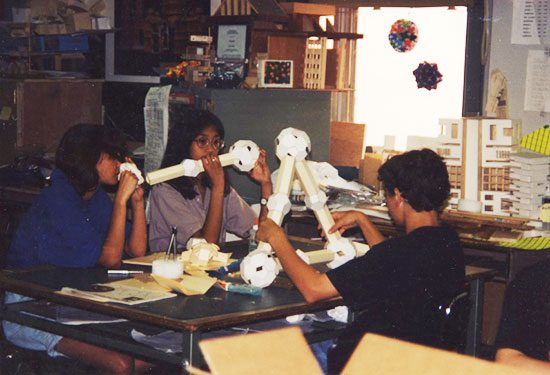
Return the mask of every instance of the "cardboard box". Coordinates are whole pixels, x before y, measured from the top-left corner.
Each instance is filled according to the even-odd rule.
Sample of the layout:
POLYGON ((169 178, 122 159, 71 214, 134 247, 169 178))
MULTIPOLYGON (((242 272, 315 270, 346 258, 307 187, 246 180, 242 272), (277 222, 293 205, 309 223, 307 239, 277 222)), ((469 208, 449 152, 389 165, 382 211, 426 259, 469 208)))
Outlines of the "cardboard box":
POLYGON ((284 2, 278 4, 289 14, 299 14, 319 16, 334 16, 336 13, 336 6, 328 4, 320 4, 297 2, 284 2))
POLYGON ((11 7, 12 13, 12 22, 17 23, 26 23, 30 22, 31 18, 31 9, 29 8, 17 8, 13 7, 12 9, 11 7))
POLYGON ((109 17, 94 17, 90 20, 92 20, 92 28, 96 30, 110 30, 111 26, 109 17))
POLYGON ((43 23, 41 24, 37 24, 35 27, 35 31, 37 34, 44 35, 67 34, 67 29, 65 24, 63 23, 43 23))
POLYGON ((364 124, 341 122, 332 122, 330 132, 330 146, 329 163, 335 166, 346 166, 358 168, 360 164, 365 148, 365 133, 366 125, 364 124))
POLYGON ((378 175, 378 170, 381 165, 383 161, 383 154, 375 153, 365 153, 364 158, 360 161, 359 172, 359 182, 364 185, 374 187, 378 192, 380 189, 380 182, 377 177, 378 175))
POLYGON ((88 12, 79 12, 75 13, 69 14, 65 20, 65 23, 67 28, 67 32, 71 33, 76 32, 82 30, 91 30, 92 28, 91 19, 88 12))

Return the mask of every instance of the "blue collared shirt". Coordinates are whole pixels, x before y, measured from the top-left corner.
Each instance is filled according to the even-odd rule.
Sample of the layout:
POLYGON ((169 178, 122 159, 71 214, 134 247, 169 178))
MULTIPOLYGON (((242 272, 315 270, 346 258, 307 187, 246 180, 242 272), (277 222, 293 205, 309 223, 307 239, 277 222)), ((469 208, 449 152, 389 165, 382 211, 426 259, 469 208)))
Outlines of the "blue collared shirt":
POLYGON ((54 170, 51 176, 51 186, 44 189, 22 219, 8 253, 7 262, 9 268, 23 268, 40 265, 53 265, 67 267, 90 267, 96 265, 101 253, 102 246, 108 232, 113 208, 113 203, 104 190, 100 186, 90 200, 83 200, 63 173, 59 170, 54 170))

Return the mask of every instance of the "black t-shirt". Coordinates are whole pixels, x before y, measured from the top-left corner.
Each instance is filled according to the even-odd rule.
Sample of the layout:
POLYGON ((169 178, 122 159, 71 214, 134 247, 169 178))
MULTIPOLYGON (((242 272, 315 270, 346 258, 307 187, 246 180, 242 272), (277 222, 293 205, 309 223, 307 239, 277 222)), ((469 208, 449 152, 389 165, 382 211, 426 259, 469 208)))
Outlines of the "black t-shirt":
POLYGON ((508 286, 504 302, 502 317, 496 341, 496 348, 510 348, 520 351, 530 357, 550 362, 550 259, 549 259, 522 270, 508 286))
MULTIPOLYGON (((372 247, 365 255, 328 272, 327 275, 344 300, 345 304, 358 314, 356 318, 340 337, 338 347, 343 339, 350 344, 345 352, 351 350, 366 332, 371 332, 428 345, 438 345, 435 337, 439 335, 439 326, 430 326, 430 320, 425 318, 428 306, 435 304, 443 298, 450 298, 464 291, 465 287, 465 275, 463 253, 458 236, 452 228, 445 226, 437 226, 421 227, 404 236, 390 239, 372 247)), ((346 357, 352 353, 344 353, 340 354, 346 357)))

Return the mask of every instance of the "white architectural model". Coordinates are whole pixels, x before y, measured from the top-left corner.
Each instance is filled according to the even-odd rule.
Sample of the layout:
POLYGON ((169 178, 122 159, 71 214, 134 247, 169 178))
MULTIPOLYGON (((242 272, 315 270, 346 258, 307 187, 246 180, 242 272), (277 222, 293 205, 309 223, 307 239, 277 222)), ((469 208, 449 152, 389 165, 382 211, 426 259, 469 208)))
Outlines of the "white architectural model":
MULTIPOLYGON (((240 140, 231 146, 228 153, 220 155, 219 159, 222 166, 227 166, 232 165, 240 171, 247 172, 253 168, 259 156, 259 148, 255 143, 249 140, 240 140)), ((201 160, 186 159, 177 165, 161 169, 147 173, 146 178, 147 183, 151 185, 157 184, 168 180, 184 176, 194 177, 204 171, 203 165, 201 160)))
MULTIPOLYGON (((334 221, 326 205, 327 197, 318 187, 305 160, 311 148, 310 140, 305 132, 292 128, 285 128, 278 136, 276 140, 276 154, 281 162, 273 194, 269 198, 267 205, 268 209, 268 217, 280 225, 284 217, 290 210, 291 205, 289 196, 295 173, 297 174, 306 196, 305 201, 307 207, 312 210, 327 236, 328 242, 327 250, 304 253, 298 250, 300 257, 309 264, 324 261, 331 261, 327 265, 331 268, 336 268, 357 256, 362 255, 369 249, 367 245, 353 242, 340 236, 339 231, 328 235, 328 230, 334 225, 334 221)), ((271 284, 274 280, 281 267, 275 258, 269 243, 259 242, 257 249, 244 258, 240 266, 241 274, 244 281, 257 287, 265 287, 271 284)))
MULTIPOLYGON (((339 231, 328 235, 328 230, 334 225, 334 221, 326 205, 327 197, 319 188, 305 160, 311 148, 311 143, 307 133, 293 128, 285 128, 278 136, 276 140, 276 154, 281 162, 273 194, 269 198, 267 205, 269 218, 280 225, 284 217, 290 210, 291 205, 289 197, 295 173, 297 174, 306 196, 305 200, 306 206, 312 210, 327 236, 328 242, 326 250, 313 251, 306 254, 298 250, 300 257, 310 264, 328 262, 329 268, 336 268, 357 256, 364 255, 369 249, 368 245, 354 242, 340 236, 339 231)), ((241 263, 240 268, 242 278, 248 283, 262 288, 268 286, 273 282, 281 267, 275 257, 269 244, 260 241, 256 250, 252 251, 241 263)), ((241 140, 235 143, 230 149, 229 153, 219 156, 222 166, 232 165, 241 171, 248 171, 253 168, 259 156, 259 148, 254 142, 241 140)), ((195 176, 204 170, 201 160, 186 159, 180 164, 148 173, 145 180, 152 185, 183 176, 195 176)))
POLYGON ((441 119, 440 123, 442 130, 439 140, 438 154, 444 158, 447 165, 451 187, 451 207, 455 209, 459 199, 464 199, 482 202, 482 213, 501 215, 509 215, 511 206, 510 183, 510 162, 511 152, 516 150, 519 145, 521 130, 521 124, 517 121, 506 119, 493 119, 477 118, 447 119, 441 119))

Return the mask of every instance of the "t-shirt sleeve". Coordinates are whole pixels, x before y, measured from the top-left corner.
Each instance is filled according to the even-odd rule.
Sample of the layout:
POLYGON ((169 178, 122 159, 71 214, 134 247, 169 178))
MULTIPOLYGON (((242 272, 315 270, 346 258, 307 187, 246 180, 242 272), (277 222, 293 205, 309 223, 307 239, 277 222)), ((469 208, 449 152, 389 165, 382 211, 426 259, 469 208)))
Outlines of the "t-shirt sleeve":
POLYGON ((327 275, 334 286, 343 298, 346 305, 359 308, 379 301, 384 296, 388 295, 387 289, 391 287, 391 271, 392 267, 388 267, 388 263, 392 261, 388 254, 388 250, 391 241, 389 240, 372 247, 364 256, 353 259, 341 266, 328 272, 327 275))
POLYGON ((177 240, 180 245, 185 245, 191 236, 202 228, 204 221, 203 217, 199 216, 192 210, 191 206, 192 202, 184 198, 181 194, 171 187, 164 186, 160 186, 152 191, 150 201, 151 209, 150 232, 150 246, 152 251, 156 251, 165 250, 169 242, 171 232, 170 227, 177 226, 177 240))
POLYGON ((225 230, 243 237, 247 237, 254 223, 255 218, 255 214, 252 209, 232 187, 227 198, 227 205, 225 209, 226 220, 225 223, 225 230))

